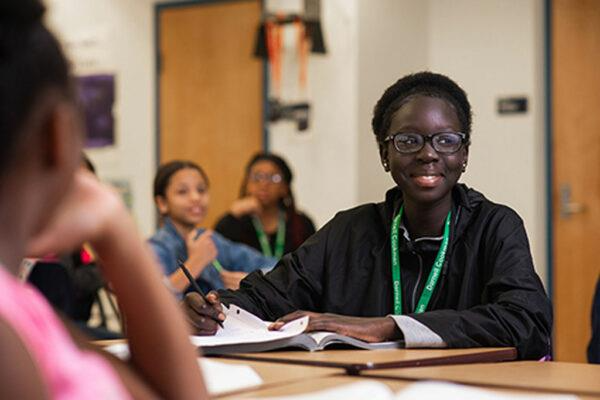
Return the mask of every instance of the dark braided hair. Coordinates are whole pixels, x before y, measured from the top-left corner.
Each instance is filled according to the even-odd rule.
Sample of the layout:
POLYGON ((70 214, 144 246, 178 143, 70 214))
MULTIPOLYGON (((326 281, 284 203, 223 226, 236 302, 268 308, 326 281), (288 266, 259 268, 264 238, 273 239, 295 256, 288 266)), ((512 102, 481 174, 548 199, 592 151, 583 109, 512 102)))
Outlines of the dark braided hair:
POLYGON ((387 135, 394 113, 409 100, 418 95, 443 99, 452 105, 456 111, 461 127, 461 132, 467 134, 466 143, 470 144, 472 117, 471 107, 466 94, 454 81, 444 75, 426 71, 404 76, 386 90, 375 106, 372 121, 372 129, 377 141, 381 145, 387 135))
POLYGON ((0 173, 4 173, 14 157, 14 149, 36 103, 46 91, 54 90, 70 99, 74 99, 69 67, 58 42, 43 24, 42 20, 45 10, 44 6, 37 0, 1 0, 0 5, 0 143, 0 173))

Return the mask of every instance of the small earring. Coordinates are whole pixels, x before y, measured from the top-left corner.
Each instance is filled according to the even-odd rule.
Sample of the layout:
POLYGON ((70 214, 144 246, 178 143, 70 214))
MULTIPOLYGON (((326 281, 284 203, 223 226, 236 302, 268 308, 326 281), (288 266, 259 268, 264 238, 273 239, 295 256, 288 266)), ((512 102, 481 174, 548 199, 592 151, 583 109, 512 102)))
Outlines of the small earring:
POLYGON ((467 164, 467 162, 463 162, 462 167, 462 173, 466 172, 467 164))
POLYGON ((385 171, 389 171, 389 165, 387 160, 384 160, 383 162, 383 166, 385 171))

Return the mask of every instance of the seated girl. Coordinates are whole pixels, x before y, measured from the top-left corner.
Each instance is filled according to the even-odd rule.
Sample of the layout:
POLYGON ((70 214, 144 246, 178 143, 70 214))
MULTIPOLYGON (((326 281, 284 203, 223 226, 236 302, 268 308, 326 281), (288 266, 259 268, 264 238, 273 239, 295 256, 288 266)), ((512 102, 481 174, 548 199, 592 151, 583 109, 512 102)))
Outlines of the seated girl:
POLYGON ((276 263, 276 259, 264 256, 257 251, 246 245, 235 243, 210 230, 199 228, 207 213, 209 202, 209 181, 203 170, 196 164, 190 161, 171 161, 159 167, 154 180, 154 198, 162 219, 162 227, 149 239, 149 243, 157 256, 172 287, 178 293, 185 292, 191 284, 179 266, 180 261, 196 279, 200 287, 205 291, 224 288, 237 289, 240 282, 249 272, 264 268, 269 269, 276 263))
POLYGON ((138 236, 133 221, 117 195, 102 185, 87 172, 79 171, 82 140, 82 130, 67 62, 56 40, 43 24, 44 7, 37 0, 2 0, 0 7, 0 119, 2 142, 0 150, 0 307, 0 399, 51 398, 56 399, 207 398, 193 348, 188 340, 186 323, 173 298, 164 287, 152 256, 138 236), (102 273, 112 285, 127 323, 127 332, 131 353, 131 362, 122 363, 93 348, 81 334, 65 325, 42 296, 28 284, 19 282, 16 275, 20 260, 27 255, 35 256, 72 251, 86 241, 92 244, 101 260, 102 273), (148 309, 153 309, 153 318, 148 318, 148 309))
MULTIPOLYGON (((448 77, 430 72, 424 72, 404 77, 388 88, 375 107, 372 125, 384 170, 390 173, 396 185, 386 192, 384 202, 364 205, 339 213, 296 251, 287 256, 268 274, 254 273, 243 280, 239 291, 219 291, 223 303, 233 303, 267 320, 279 320, 272 326, 276 330, 286 322, 306 314, 310 315, 309 330, 333 331, 372 342, 404 338, 407 347, 448 347, 515 346, 520 358, 535 359, 549 354, 552 328, 552 307, 534 267, 523 222, 516 212, 506 206, 493 203, 482 194, 457 182, 467 166, 471 136, 471 107, 464 91, 448 77)), ((198 307, 203 300, 193 295, 186 297, 188 315, 200 331, 213 332, 217 323, 203 315, 221 307, 216 294, 210 294, 209 299, 215 307, 198 307)))
POLYGON ((273 256, 279 260, 283 255, 293 251, 316 231, 310 218, 296 209, 291 185, 293 177, 291 170, 285 161, 280 157, 271 153, 258 153, 251 159, 246 168, 244 180, 241 188, 240 199, 234 202, 229 213, 222 217, 214 229, 232 241, 244 243, 260 251, 267 256, 273 256))

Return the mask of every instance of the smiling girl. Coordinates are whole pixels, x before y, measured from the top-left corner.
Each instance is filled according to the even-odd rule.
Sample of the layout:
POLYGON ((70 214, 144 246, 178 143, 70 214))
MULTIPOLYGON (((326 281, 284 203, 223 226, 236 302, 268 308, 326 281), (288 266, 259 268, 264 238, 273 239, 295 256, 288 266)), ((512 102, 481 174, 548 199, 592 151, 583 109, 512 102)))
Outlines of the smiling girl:
POLYGON ((156 254, 171 285, 178 293, 185 292, 189 285, 189 281, 178 266, 181 261, 196 279, 201 288, 206 291, 225 288, 238 289, 240 280, 249 272, 259 269, 272 267, 276 263, 275 259, 263 256, 255 250, 245 245, 232 242, 216 233, 198 227, 206 216, 209 204, 209 181, 204 171, 196 164, 190 161, 177 161, 169 162, 158 168, 154 183, 154 195, 156 204, 162 218, 163 225, 148 241, 156 254))
MULTIPOLYGON (((513 346, 517 348, 519 358, 538 358, 549 354, 553 308, 534 269, 523 221, 511 208, 491 202, 483 194, 457 182, 467 166, 471 134, 471 108, 465 92, 446 76, 429 72, 422 72, 403 77, 387 89, 375 107, 372 126, 384 170, 390 173, 395 183, 381 203, 363 205, 339 213, 289 257, 284 257, 268 275, 251 274, 244 281, 239 291, 218 293, 225 304, 233 303, 267 320, 280 319, 272 327, 276 330, 285 323, 302 315, 310 315, 309 330, 333 331, 372 342, 403 339, 407 347, 448 347, 513 346)), ((198 327, 214 323, 203 318, 204 309, 188 307, 188 314, 198 327)), ((219 299, 214 295, 208 298, 218 309, 219 299)), ((191 294, 186 300, 190 303, 202 301, 191 294)))

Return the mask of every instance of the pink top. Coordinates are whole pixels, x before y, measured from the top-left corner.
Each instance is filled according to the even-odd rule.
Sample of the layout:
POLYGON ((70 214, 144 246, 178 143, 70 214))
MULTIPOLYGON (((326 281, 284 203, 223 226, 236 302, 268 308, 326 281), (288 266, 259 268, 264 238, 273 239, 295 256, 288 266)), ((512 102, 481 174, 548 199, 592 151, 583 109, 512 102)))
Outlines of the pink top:
POLYGON ((94 353, 80 350, 71 339, 68 333, 45 299, 31 286, 20 282, 0 266, 0 318, 7 322, 21 339, 36 365, 52 399, 130 399, 129 395, 109 363, 94 353))

